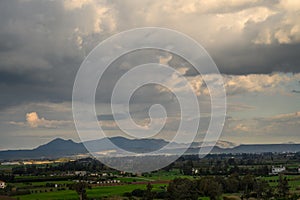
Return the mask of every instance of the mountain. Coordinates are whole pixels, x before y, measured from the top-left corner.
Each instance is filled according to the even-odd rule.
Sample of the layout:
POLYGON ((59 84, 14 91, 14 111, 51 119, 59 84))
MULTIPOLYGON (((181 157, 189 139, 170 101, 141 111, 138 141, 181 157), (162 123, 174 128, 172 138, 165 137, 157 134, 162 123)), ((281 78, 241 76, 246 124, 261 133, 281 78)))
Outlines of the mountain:
MULTIPOLYGON (((168 142, 164 140, 160 139, 130 139, 122 137, 114 137, 109 140, 115 145, 119 147, 119 148, 138 153, 142 153, 154 151, 159 149, 168 144, 168 142)), ((95 140, 84 142, 85 145, 88 146, 90 151, 96 152, 110 150, 109 148, 109 144, 107 144, 106 139, 98 139, 100 140, 95 140)))
MULTIPOLYGON (((81 154, 87 154, 89 153, 85 147, 87 145, 92 152, 96 152, 102 155, 111 155, 113 154, 118 155, 123 153, 110 148, 106 139, 93 140, 82 143, 77 143, 71 140, 66 140, 58 138, 57 139, 31 150, 16 150, 0 151, 0 160, 18 160, 35 159, 46 158, 51 159, 70 156, 75 156, 81 154)), ((278 153, 287 152, 300 152, 300 144, 243 144, 237 146, 233 143, 225 141, 218 141, 216 145, 212 149, 211 153, 231 153, 235 154, 240 153, 257 153, 274 152, 278 153)), ((151 152, 159 149, 169 143, 167 141, 160 139, 130 139, 122 137, 114 137, 109 140, 120 148, 130 151, 138 153, 151 152)), ((184 145, 180 144, 172 143, 170 148, 163 152, 167 154, 178 154, 184 145)), ((186 154, 198 154, 202 144, 201 142, 194 142, 186 152, 186 154)), ((212 143, 205 143, 209 145, 212 143)), ((210 148, 209 146, 203 148, 210 148)))
POLYGON ((245 145, 240 145, 235 147, 231 149, 226 149, 225 152, 227 151, 231 153, 264 153, 271 152, 275 153, 294 152, 299 152, 300 150, 300 144, 249 144, 247 145, 243 144, 245 145))
POLYGON ((70 140, 66 140, 59 138, 57 138, 46 144, 42 145, 32 151, 38 152, 41 154, 48 156, 54 154, 59 154, 63 153, 66 155, 72 155, 76 154, 87 153, 87 151, 83 144, 81 143, 75 143, 74 141, 70 140))
MULTIPOLYGON (((236 144, 231 142, 220 140, 218 141, 217 142, 215 146, 222 148, 233 148, 239 145, 236 144)), ((199 147, 199 148, 204 144, 201 142, 193 142, 191 146, 192 148, 196 148, 199 147)), ((206 146, 212 146, 213 144, 213 142, 206 142, 206 144, 205 142, 206 146)))
POLYGON ((67 156, 70 156, 78 154, 87 153, 86 149, 82 143, 76 143, 71 140, 66 140, 59 138, 58 138, 48 143, 31 150, 14 150, 0 151, 0 160, 7 160, 28 159, 49 158, 55 158, 67 156))
MULTIPOLYGON (((0 160, 13 160, 47 158, 56 158, 70 156, 75 156, 81 154, 87 154, 89 153, 85 147, 86 144, 92 152, 102 152, 112 150, 107 143, 106 139, 102 139, 89 141, 82 143, 76 143, 71 140, 66 140, 58 138, 48 143, 31 150, 14 150, 0 151, 0 160)), ((161 148, 162 147, 169 143, 160 139, 129 139, 122 137, 114 137, 109 140, 117 146, 128 151, 139 153, 151 152, 161 148)))
MULTIPOLYGON (((300 152, 300 144, 250 144, 248 145, 241 145, 231 148, 222 148, 218 146, 214 146, 210 152, 212 154, 223 154, 221 153, 228 154, 232 154, 251 153, 277 153, 296 152, 300 152)), ((194 148, 192 147, 187 150, 186 154, 198 154, 200 150, 200 147, 194 148)), ((206 148, 210 148, 208 147, 203 147, 206 148)))

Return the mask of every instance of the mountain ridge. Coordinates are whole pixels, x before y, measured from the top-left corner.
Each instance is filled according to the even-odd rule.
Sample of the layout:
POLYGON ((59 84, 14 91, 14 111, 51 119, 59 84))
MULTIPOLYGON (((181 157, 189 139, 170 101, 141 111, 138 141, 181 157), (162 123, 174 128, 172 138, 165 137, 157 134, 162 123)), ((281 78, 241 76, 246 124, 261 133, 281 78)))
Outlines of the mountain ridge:
MULTIPOLYGON (((112 150, 105 139, 94 140, 77 143, 70 139, 56 138, 31 150, 10 150, 0 151, 0 160, 16 160, 37 159, 48 158, 48 159, 73 156, 85 154, 89 154, 89 152, 86 148, 87 145, 92 152, 104 152, 112 150)), ((261 153, 272 152, 276 153, 289 152, 296 152, 300 151, 300 144, 244 144, 236 145, 233 143, 225 141, 220 141, 217 145, 213 147, 211 153, 215 154, 226 153, 261 153)), ((162 139, 130 139, 118 136, 116 137, 109 138, 112 143, 125 150, 139 153, 152 152, 161 148, 169 143, 162 139)), ((164 151, 167 154, 177 154, 183 148, 183 144, 172 143, 171 148, 164 151)), ((188 154, 198 154, 203 142, 194 142, 186 152, 188 154)), ((205 148, 209 148, 213 146, 202 147, 205 148)), ((214 143, 205 143, 209 145, 214 143)))

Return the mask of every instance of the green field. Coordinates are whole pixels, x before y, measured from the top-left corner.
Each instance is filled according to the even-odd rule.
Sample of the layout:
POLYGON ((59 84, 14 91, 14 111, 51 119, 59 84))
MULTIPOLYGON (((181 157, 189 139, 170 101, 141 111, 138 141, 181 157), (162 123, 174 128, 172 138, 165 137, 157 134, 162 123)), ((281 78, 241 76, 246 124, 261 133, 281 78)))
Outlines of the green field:
POLYGON ((25 182, 17 183, 13 183, 14 186, 20 188, 35 187, 44 187, 47 183, 56 184, 72 184, 75 182, 71 181, 45 181, 43 182, 37 182, 23 183, 25 182))
MULTIPOLYGON (((146 185, 135 185, 130 185, 110 186, 95 187, 87 190, 87 194, 89 198, 95 198, 113 196, 121 196, 126 192, 130 192, 134 190, 135 189, 146 189, 146 185)), ((77 200, 78 196, 75 191, 69 190, 64 190, 66 191, 61 191, 49 192, 41 193, 26 195, 17 196, 15 197, 21 200, 44 200, 48 199, 55 200, 77 200)), ((153 190, 161 190, 159 186, 165 186, 165 184, 153 184, 153 190)))
POLYGON ((147 181, 153 181, 156 179, 152 179, 150 176, 150 178, 138 177, 121 177, 117 179, 120 180, 122 182, 130 183, 135 182, 139 182, 144 181, 142 182, 147 181))
MULTIPOLYGON (((123 177, 117 178, 127 184, 123 185, 111 186, 98 186, 91 189, 87 189, 87 194, 89 198, 111 197, 114 196, 123 196, 123 194, 127 192, 131 192, 135 189, 146 189, 146 184, 134 184, 137 182, 143 182, 159 180, 171 180, 177 177, 182 177, 192 179, 194 178, 191 176, 183 176, 174 171, 169 173, 165 172, 161 172, 159 173, 154 173, 148 176, 142 177, 123 177)), ((29 190, 34 193, 27 195, 14 196, 21 200, 44 200, 48 199, 57 200, 74 200, 79 198, 75 191, 62 187, 67 190, 60 190, 54 189, 50 192, 49 188, 45 188, 46 183, 51 183, 63 185, 66 184, 72 184, 72 181, 49 181, 45 182, 19 183, 15 183, 14 186, 26 189, 26 188, 35 187, 29 190), (35 190, 39 191, 41 188, 42 192, 35 193, 35 190), (47 190, 47 192, 43 191, 47 190)), ((300 175, 288 175, 286 176, 289 181, 290 189, 294 192, 300 185, 300 175)), ((278 176, 269 176, 265 177, 259 177, 269 182, 270 186, 277 187, 278 176)), ((165 186, 168 184, 153 184, 153 190, 155 191, 162 190, 161 186, 165 186)), ((207 199, 206 197, 201 199, 207 199)))
MULTIPOLYGON (((131 192, 135 189, 146 189, 146 184, 134 184, 140 182, 148 182, 162 180, 171 180, 178 177, 184 177, 193 178, 190 176, 183 176, 177 170, 169 172, 159 172, 148 175, 136 177, 118 177, 117 179, 121 181, 125 185, 111 186, 98 186, 91 189, 87 189, 87 194, 89 198, 95 198, 117 196, 123 196, 123 194, 127 192, 131 192)), ((75 183, 72 181, 48 181, 39 182, 41 181, 33 182, 27 182, 13 183, 13 186, 22 189, 29 189, 32 193, 28 195, 19 195, 14 197, 22 200, 42 200, 46 199, 57 200, 67 200, 78 199, 78 196, 76 192, 68 189, 65 185, 75 183), (49 188, 45 187, 47 183, 62 185, 63 190, 59 190, 59 188, 49 188)), ((25 180, 27 179, 34 180, 42 177, 26 176, 18 176, 17 180, 23 179, 25 180)), ((159 187, 168 185, 166 184, 153 184, 153 190, 163 190, 159 187)))
MULTIPOLYGON (((240 188, 233 191, 237 193, 229 193, 233 190, 228 190, 228 186, 231 182, 226 181, 231 173, 238 173, 238 178, 235 178, 236 181, 243 181, 245 174, 251 175, 252 179, 259 179, 266 180, 271 187, 272 185, 272 191, 276 192, 279 178, 279 175, 269 175, 265 170, 264 165, 254 163, 252 154, 247 161, 244 157, 235 161, 238 165, 230 165, 228 161, 222 161, 223 157, 217 158, 212 158, 205 160, 201 160, 198 162, 179 161, 169 170, 159 170, 154 172, 141 174, 121 173, 112 170, 104 169, 98 169, 98 163, 92 160, 84 161, 76 163, 71 162, 65 163, 61 168, 50 168, 46 171, 44 165, 32 166, 32 170, 29 166, 21 170, 22 166, 17 166, 17 169, 12 169, 12 166, 0 166, 0 171, 8 181, 9 191, 4 194, 11 195, 16 199, 23 200, 78 200, 79 196, 73 189, 79 181, 83 181, 87 183, 87 196, 91 199, 95 199, 115 197, 123 197, 125 193, 131 193, 136 189, 146 190, 146 185, 150 182, 153 187, 153 191, 160 191, 154 194, 159 198, 172 193, 172 189, 165 193, 164 192, 170 181, 179 178, 188 178, 184 182, 188 184, 200 183, 193 180, 199 180, 208 178, 213 181, 222 181, 223 186, 226 190, 221 192, 223 196, 240 196, 244 191, 241 185, 235 186, 240 188), (74 168, 92 170, 97 169, 98 175, 94 175, 90 174, 84 177, 78 176, 68 176, 64 173, 68 171, 74 171, 74 168), (185 170, 192 165, 196 168, 201 168, 201 176, 197 175, 192 175, 185 170), (103 182, 112 180, 118 180, 118 184, 104 183, 103 182), (25 169, 36 173, 22 173, 25 169), (252 164, 242 164, 245 160, 252 164), (15 174, 12 180, 10 174, 15 174), (99 184, 94 184, 99 181, 103 183, 99 184), (214 176, 216 176, 221 179, 215 179, 214 176), (106 175, 101 174, 106 173, 106 175)), ((284 176, 288 180, 290 194, 300 194, 300 174, 296 174, 296 169, 300 164, 291 160, 290 163, 285 162, 288 167, 292 170, 284 176)), ((142 191, 135 191, 134 196, 139 196, 143 195, 142 191)), ((198 199, 208 200, 208 197, 202 197, 198 199)), ((278 159, 274 163, 279 163, 284 162, 278 159)), ((276 155, 280 159, 282 155, 276 155)), ((269 162, 266 159, 264 163, 269 162)), ((180 185, 179 189, 184 187, 180 185)), ((209 193, 200 193, 203 195, 209 193)), ((190 188, 187 190, 194 190, 190 188)))
POLYGON ((153 173, 150 175, 149 176, 145 175, 145 177, 146 177, 153 180, 172 180, 176 178, 194 178, 191 176, 183 175, 178 171, 180 170, 172 170, 168 172, 162 171, 157 172, 153 173))
POLYGON ((21 200, 45 200, 49 199, 58 200, 73 200, 78 199, 78 196, 75 191, 68 190, 66 191, 60 191, 45 193, 32 194, 28 195, 17 196, 14 198, 17 198, 21 200))
MULTIPOLYGON (((300 176, 298 175, 285 175, 284 178, 285 176, 288 180, 289 184, 291 190, 296 190, 300 185, 300 176)), ((261 177, 265 180, 268 181, 269 185, 274 187, 277 186, 278 182, 277 182, 279 178, 279 176, 269 176, 267 177, 261 177)))

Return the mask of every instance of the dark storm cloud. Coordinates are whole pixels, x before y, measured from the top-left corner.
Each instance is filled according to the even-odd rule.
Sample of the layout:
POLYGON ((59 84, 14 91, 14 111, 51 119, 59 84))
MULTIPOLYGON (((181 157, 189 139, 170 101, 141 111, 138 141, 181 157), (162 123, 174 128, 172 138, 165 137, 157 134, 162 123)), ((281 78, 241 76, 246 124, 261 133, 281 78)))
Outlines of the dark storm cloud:
POLYGON ((84 53, 77 42, 78 36, 73 30, 83 24, 75 18, 71 13, 66 12, 63 6, 63 1, 0 1, 0 75, 1 91, 0 106, 1 108, 26 102, 35 102, 44 101, 55 102, 70 101, 74 79, 77 71, 84 58, 84 53))
MULTIPOLYGON (((253 73, 258 74, 266 74, 274 72, 300 72, 300 59, 299 55, 300 49, 300 42, 299 40, 300 32, 295 30, 295 27, 299 26, 299 21, 294 21, 295 17, 299 17, 299 14, 290 11, 278 10, 274 9, 277 13, 260 22, 255 22, 252 20, 248 20, 245 24, 243 30, 243 40, 238 39, 234 42, 225 46, 217 48, 211 50, 211 54, 220 69, 221 72, 227 74, 249 74, 253 73), (290 22, 286 22, 287 19, 290 22)), ((273 1, 268 8, 272 8, 276 4, 273 1)))
MULTIPOLYGON (((278 44, 266 45, 258 44, 256 45, 251 44, 239 46, 235 45, 224 48, 225 47, 220 47, 217 49, 207 49, 210 55, 216 64, 221 74, 236 75, 259 74, 269 74, 277 72, 289 72, 296 73, 300 72, 300 59, 299 55, 300 49, 300 44, 278 44)), ((187 76, 193 76, 199 73, 193 68, 191 64, 187 61, 174 55, 169 64, 174 67, 186 67, 189 69, 186 73, 187 76)))
MULTIPOLYGON (((102 115, 98 115, 97 117, 99 121, 114 121, 114 115, 110 114, 104 114, 102 115)), ((115 118, 118 120, 126 119, 126 116, 123 114, 115 114, 115 118)))
POLYGON ((247 74, 269 74, 275 72, 300 72, 300 59, 299 55, 300 49, 300 44, 285 44, 263 45, 253 45, 249 44, 249 46, 236 47, 236 46, 229 48, 212 51, 211 55, 218 67, 221 73, 228 74, 242 75, 247 74))
POLYGON ((0 83, 7 84, 12 85, 10 86, 16 85, 23 84, 36 84, 41 82, 41 81, 29 76, 24 76, 24 74, 17 74, 9 72, 1 72, 0 75, 0 83))
MULTIPOLYGON (((170 1, 160 2, 162 1, 92 1, 88 3, 80 1, 0 1, 0 74, 1 92, 0 107, 18 104, 23 102, 40 101, 58 102, 71 100, 73 83, 78 69, 86 54, 101 41, 116 32, 136 27, 151 26, 160 26, 174 29, 185 32, 193 38, 204 44, 219 68, 221 73, 228 74, 241 74, 262 73, 267 74, 278 71, 283 72, 300 72, 300 45, 297 38, 297 34, 287 36, 288 40, 276 31, 282 29, 288 32, 292 30, 293 19, 290 26, 283 25, 283 19, 287 18, 296 19, 294 12, 276 6, 280 1, 269 1, 232 3, 228 4, 210 2, 207 8, 196 1, 184 1, 177 3, 170 1), (261 12, 266 12, 267 18, 258 22, 251 15, 259 14, 246 9, 254 9, 262 7, 273 10, 279 13, 270 16, 267 11, 257 10, 261 12), (234 26, 240 15, 245 18, 244 27, 239 29, 225 29, 222 25, 234 26), (261 35, 261 30, 270 30, 271 37, 270 41, 262 40, 258 43, 253 42, 261 35), (237 13, 238 15, 233 21, 215 21, 216 15, 229 15, 237 13), (214 38, 215 43, 210 43, 208 35, 214 38), (116 30, 109 28, 115 24, 117 26, 116 30), (64 4, 65 2, 71 3, 67 8, 64 4), (144 7, 144 12, 140 12, 140 7, 144 7), (246 14, 239 14, 245 10, 246 14)), ((99 101, 108 101, 114 84, 121 72, 126 71, 126 63, 117 63, 120 67, 102 80, 103 86, 97 97, 99 101)), ((153 53, 128 57, 131 61, 128 65, 142 64, 147 61, 158 60, 157 55, 153 53)), ((174 57, 169 63, 176 67, 187 67, 191 68, 186 75, 195 75, 190 65, 184 61, 174 57)), ((152 96, 152 90, 148 92, 152 96)))
MULTIPOLYGON (((229 112, 236 108, 235 120, 231 120, 232 125, 224 132, 235 137, 237 133, 244 132, 250 127, 249 138, 261 143, 260 137, 253 137, 253 130, 261 130, 261 135, 267 134, 266 139, 272 142, 272 134, 278 135, 284 133, 283 137, 294 136, 299 128, 299 114, 295 114, 269 118, 249 119, 254 116, 288 113, 300 108, 297 99, 299 95, 290 93, 299 93, 299 74, 277 73, 273 72, 300 72, 300 20, 300 2, 291 0, 246 0, 242 1, 212 0, 205 1, 193 0, 124 0, 120 1, 92 0, 58 0, 54 1, 44 0, 10 0, 0 2, 0 110, 1 148, 19 148, 27 145, 32 146, 38 138, 69 137, 78 137, 70 134, 76 132, 75 128, 62 126, 58 131, 47 131, 45 126, 34 128, 26 126, 26 114, 35 113, 39 116, 38 121, 48 124, 55 121, 72 121, 72 89, 77 70, 87 54, 100 42, 114 34, 129 29, 153 26, 174 29, 187 35, 199 42, 210 54, 224 76, 229 102, 235 106, 228 108, 229 112), (245 127, 240 117, 249 117, 245 127), (270 131, 260 121, 275 128, 270 131), (240 103, 245 104, 244 109, 236 109, 240 103), (286 124, 280 122, 284 117, 286 124), (291 127, 288 122, 294 123, 291 127), (236 98, 231 98, 233 94, 236 98)), ((109 130, 111 134, 119 135, 119 130, 113 122, 109 102, 115 83, 127 71, 137 65, 149 62, 161 62, 160 57, 187 77, 199 93, 200 109, 205 118, 204 123, 210 118, 210 103, 206 96, 206 86, 188 63, 182 58, 155 51, 140 51, 127 55, 115 61, 105 73, 99 84, 96 96, 98 120, 109 130)), ((171 131, 163 138, 172 139, 173 131, 177 129, 180 110, 176 98, 161 88, 144 86, 137 91, 130 100, 130 113, 136 123, 144 125, 149 117, 149 109, 154 102, 163 105, 170 120, 166 127, 171 131)), ((170 79, 176 89, 180 88, 175 77, 170 79)), ((122 114, 117 114, 117 118, 126 120, 122 114)), ((246 136, 241 134, 241 141, 246 136)), ((200 129, 201 134, 206 132, 200 129)))
MULTIPOLYGON (((174 29, 185 33, 203 45, 214 60, 219 68, 221 73, 230 74, 244 74, 259 73, 268 74, 274 72, 300 72, 300 59, 299 55, 300 45, 299 19, 299 3, 292 1, 269 0, 261 1, 205 1, 201 2, 192 0, 190 1, 179 1, 175 3, 171 1, 165 1, 163 4, 159 1, 127 1, 125 0, 114 4, 118 11, 118 15, 121 29, 126 29, 138 26, 159 26, 174 29), (143 5, 146 5, 141 13, 138 7, 143 5), (130 15, 127 14, 130 9, 130 15)), ((178 65, 184 65, 188 66, 188 64, 174 59, 172 62, 178 65)), ((186 75, 194 75, 195 71, 191 68, 186 75)))
POLYGON ((17 36, 10 33, 1 33, 0 36, 0 52, 5 52, 13 50, 22 45, 22 43, 21 39, 17 36))

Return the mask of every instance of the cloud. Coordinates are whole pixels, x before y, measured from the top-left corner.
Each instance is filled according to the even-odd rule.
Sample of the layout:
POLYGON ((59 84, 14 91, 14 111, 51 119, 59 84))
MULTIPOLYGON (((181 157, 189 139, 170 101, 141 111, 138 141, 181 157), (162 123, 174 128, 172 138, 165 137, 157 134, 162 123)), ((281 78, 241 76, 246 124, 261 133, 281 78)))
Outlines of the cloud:
POLYGON ((26 120, 28 125, 32 128, 42 127, 43 128, 57 128, 61 126, 66 126, 73 122, 71 121, 66 121, 52 120, 48 120, 42 117, 40 118, 37 113, 37 112, 26 113, 26 120))
POLYGON ((36 112, 29 112, 31 113, 26 113, 26 123, 22 122, 20 122, 10 121, 9 123, 13 125, 23 126, 28 126, 31 128, 60 128, 68 126, 72 124, 73 123, 72 121, 60 120, 48 120, 42 117, 39 117, 38 113, 36 112))
POLYGON ((64 3, 64 8, 67 10, 69 10, 82 9, 82 7, 93 2, 92 0, 65 0, 64 3))
POLYGON ((94 33, 99 33, 105 30, 106 29, 110 31, 113 31, 116 27, 116 21, 115 21, 113 13, 111 11, 112 8, 110 6, 106 1, 86 0, 81 1, 79 0, 68 0, 64 1, 64 7, 66 11, 78 13, 78 12, 82 12, 86 14, 86 12, 91 12, 90 19, 88 20, 92 20, 88 23, 92 24, 92 29, 89 29, 82 32, 85 29, 79 28, 75 29, 75 30, 80 32, 85 35, 91 34, 94 33))
POLYGON ((246 104, 240 103, 227 103, 227 107, 228 111, 233 112, 241 112, 249 110, 253 110, 257 107, 254 106, 251 106, 246 104))
POLYGON ((223 134, 224 137, 233 138, 241 140, 245 143, 249 139, 254 142, 253 136, 257 140, 261 140, 262 143, 268 141, 263 141, 266 139, 269 141, 280 141, 285 142, 291 138, 295 139, 298 138, 298 131, 300 127, 300 111, 292 113, 280 114, 272 116, 251 118, 249 119, 241 119, 229 117, 227 118, 224 129, 223 134))
MULTIPOLYGON (((0 8, 0 88, 6 95, 0 101, 1 108, 26 102, 37 101, 44 101, 57 102, 70 101, 73 83, 78 69, 85 56, 100 42, 117 32, 143 26, 157 26, 175 29, 184 33, 196 40, 206 48, 219 67, 221 73, 231 75, 246 75, 254 73, 270 74, 276 72, 300 72, 300 62, 298 54, 300 50, 299 37, 299 5, 293 1, 237 1, 197 1, 193 0, 185 1, 177 1, 167 0, 163 2, 155 0, 136 1, 132 0, 117 1, 75 0, 60 1, 2 1, 0 8)), ((167 62, 176 65, 182 74, 193 76, 194 71, 182 60, 169 56, 160 56, 152 52, 158 62, 167 62)), ((118 68, 120 71, 106 77, 108 81, 106 90, 110 90, 111 80, 115 80, 115 74, 123 72, 124 68, 151 61, 146 54, 141 53, 136 58, 128 57, 126 59, 135 59, 127 64, 123 62, 123 68, 118 68)), ((198 92, 201 85, 197 80, 191 80, 193 86, 198 92)), ((109 99, 109 92, 104 92, 100 94, 102 99, 109 99)))
POLYGON ((171 60, 173 56, 170 54, 168 56, 164 57, 165 56, 160 56, 159 59, 159 63, 164 65, 168 65, 170 60, 171 60))
POLYGON ((296 90, 292 90, 292 93, 300 93, 300 91, 296 90))
MULTIPOLYGON (((226 94, 230 96, 235 95, 255 93, 265 93, 272 94, 279 93, 288 95, 292 92, 293 93, 297 93, 297 90, 290 88, 299 88, 298 82, 300 78, 300 73, 293 74, 277 73, 268 75, 264 74, 235 75, 222 75, 221 77, 224 83, 224 87, 226 91, 226 94)), ((194 92, 198 96, 209 96, 209 92, 206 84, 209 84, 214 83, 218 80, 220 80, 218 75, 213 74, 207 74, 209 75, 186 76, 187 80, 194 92), (205 84, 204 80, 208 81, 205 84)), ((179 91, 187 90, 188 85, 184 85, 177 83, 180 82, 177 75, 173 75, 169 80, 165 80, 170 87, 169 90, 161 87, 156 87, 160 92, 179 91)))
POLYGON ((30 127, 35 128, 39 126, 51 127, 48 125, 50 125, 49 121, 44 119, 45 118, 39 118, 38 114, 35 112, 31 112, 33 113, 27 113, 26 116, 26 120, 30 127))
POLYGON ((231 1, 198 1, 194 0, 184 1, 175 1, 168 0, 163 3, 159 1, 124 1, 120 2, 112 2, 114 8, 118 10, 117 17, 119 29, 124 30, 130 28, 146 26, 156 26, 169 28, 177 30, 187 34, 196 40, 206 48, 216 62, 221 72, 228 74, 271 73, 276 71, 287 72, 299 72, 299 59, 296 53, 300 50, 299 30, 299 7, 294 5, 287 6, 284 1, 245 1, 241 2, 231 1), (142 13, 139 8, 145 5, 142 13))
POLYGON ((47 69, 51 67, 57 67, 57 61, 68 58, 85 56, 82 47, 91 48, 96 44, 89 46, 88 42, 93 36, 114 31, 115 25, 114 17, 109 4, 98 1, 80 1, 68 0, 66 1, 43 1, 39 2, 29 1, 1 2, 1 19, 0 44, 2 51, 0 51, 0 57, 2 61, 0 66, 0 70, 12 71, 16 69, 23 71, 33 69, 47 69), (23 8, 20 10, 17 8, 23 8))
MULTIPOLYGON (((71 124, 71 111, 72 89, 77 70, 85 57, 97 44, 115 33, 133 28, 148 26, 155 26, 169 28, 185 33, 204 46, 216 63, 223 77, 229 99, 237 97, 241 103, 247 94, 272 95, 276 94, 296 96, 299 90, 300 70, 300 39, 299 2, 290 0, 247 0, 243 1, 233 0, 210 0, 206 1, 190 0, 167 0, 163 1, 155 0, 145 0, 99 1, 95 0, 35 1, 15 0, 17 1, 0 1, 0 86, 1 94, 0 103, 1 121, 6 122, 11 119, 11 124, 29 128, 32 132, 50 128, 63 128, 71 124), (26 123, 23 119, 28 114, 26 123)), ((187 61, 165 52, 151 50, 134 52, 115 61, 106 72, 99 84, 96 96, 96 102, 105 104, 100 110, 109 105, 112 90, 116 82, 125 72, 138 65, 151 62, 156 63, 170 64, 189 81, 194 91, 201 100, 205 111, 209 109, 209 104, 205 101, 209 94, 201 76, 195 72, 187 61)), ((137 119, 147 118, 149 105, 155 102, 161 103, 166 107, 168 112, 175 116, 177 111, 176 99, 171 95, 169 91, 160 87, 143 87, 135 93, 130 105, 135 108, 134 115, 137 119)), ((256 126, 264 126, 255 119, 244 122, 238 120, 231 122, 233 132, 245 131, 256 126)), ((177 75, 167 80, 172 89, 183 91, 187 89, 179 84, 177 75)), ((108 129, 114 129, 115 124, 111 123, 111 116, 105 115, 100 117, 108 129)), ((244 105, 237 106, 233 105, 229 109, 243 111, 252 109, 244 105)), ((13 126, 5 127, 0 122, 1 130, 10 132, 13 126)), ((211 81, 215 80, 213 75, 205 74, 207 80, 211 81)), ((173 127, 179 122, 174 120, 173 127)), ((281 125, 291 123, 287 121, 281 125)), ((260 119, 268 123, 266 119, 260 119)))
POLYGON ((268 75, 258 74, 254 74, 237 76, 227 75, 223 76, 225 80, 225 85, 227 93, 227 94, 231 95, 240 93, 259 92, 267 92, 274 93, 278 92, 285 93, 290 93, 289 87, 295 86, 300 78, 300 74, 290 74, 276 73, 274 74, 268 75))

